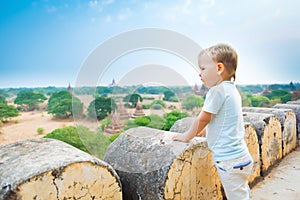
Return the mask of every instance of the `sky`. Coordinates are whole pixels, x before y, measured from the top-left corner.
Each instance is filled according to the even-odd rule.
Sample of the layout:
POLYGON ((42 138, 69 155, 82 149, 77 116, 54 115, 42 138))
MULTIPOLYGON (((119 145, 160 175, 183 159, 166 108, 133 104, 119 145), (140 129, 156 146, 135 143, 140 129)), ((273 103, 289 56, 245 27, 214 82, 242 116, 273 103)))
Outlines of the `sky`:
MULTIPOLYGON (((300 27, 300 12, 298 12, 300 1, 294 0, 263 0, 259 1, 247 0, 240 1, 226 0, 188 0, 144 1, 130 0, 126 1, 108 0, 2 0, 0 9, 0 88, 17 87, 34 87, 63 86, 67 87, 69 83, 74 86, 84 70, 88 70, 92 74, 97 74, 97 80, 90 84, 107 85, 114 79, 118 83, 125 85, 139 83, 148 84, 152 82, 157 85, 186 83, 192 85, 196 83, 201 84, 197 69, 179 54, 163 49, 147 49, 142 46, 138 49, 115 56, 104 68, 96 68, 90 69, 84 67, 95 51, 104 47, 118 53, 123 47, 127 47, 137 40, 151 41, 153 38, 132 35, 130 39, 117 43, 115 39, 131 31, 149 28, 171 31, 190 39, 203 49, 218 43, 226 43, 235 48, 239 56, 239 62, 237 72, 237 84, 266 84, 300 82, 300 27), (169 74, 172 78, 171 83, 162 80, 169 74), (102 45, 108 43, 108 46, 102 45)), ((185 43, 181 40, 169 40, 179 47, 185 48, 185 43)), ((163 43, 169 41, 168 35, 159 39, 163 43)), ((99 59, 106 55, 105 49, 101 55, 94 55, 99 59)), ((95 61, 100 65, 102 60, 95 61)))

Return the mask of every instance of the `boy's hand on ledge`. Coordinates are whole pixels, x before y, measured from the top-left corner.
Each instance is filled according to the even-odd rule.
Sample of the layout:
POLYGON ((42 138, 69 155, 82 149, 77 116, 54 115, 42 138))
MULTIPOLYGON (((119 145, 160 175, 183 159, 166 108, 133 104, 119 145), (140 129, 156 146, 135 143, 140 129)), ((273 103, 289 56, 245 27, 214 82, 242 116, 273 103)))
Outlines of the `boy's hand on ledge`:
POLYGON ((177 134, 174 134, 172 137, 173 140, 176 141, 186 142, 186 143, 190 141, 186 139, 184 134, 179 134, 181 133, 177 134))

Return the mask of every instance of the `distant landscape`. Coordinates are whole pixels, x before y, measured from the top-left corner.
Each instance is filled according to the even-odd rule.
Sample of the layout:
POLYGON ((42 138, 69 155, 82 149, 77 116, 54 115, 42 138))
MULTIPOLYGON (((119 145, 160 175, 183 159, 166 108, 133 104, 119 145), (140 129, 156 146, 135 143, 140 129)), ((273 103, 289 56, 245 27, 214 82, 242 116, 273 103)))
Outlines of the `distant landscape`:
MULTIPOLYGON (((208 89, 202 86, 194 85, 196 86, 165 87, 159 86, 137 86, 123 87, 112 85, 111 86, 85 87, 76 88, 68 87, 46 87, 24 88, 4 88, 0 89, 0 146, 21 140, 33 138, 45 137, 57 139, 68 143, 82 150, 90 153, 102 158, 108 145, 124 131, 130 128, 141 126, 145 126, 163 130, 169 130, 176 120, 189 116, 194 118, 200 111, 204 101, 206 93, 208 89), (96 125, 96 129, 90 128, 96 125)), ((271 107, 277 104, 300 99, 300 83, 295 83, 291 82, 286 84, 254 85, 237 85, 241 94, 243 106, 258 107, 271 107)))

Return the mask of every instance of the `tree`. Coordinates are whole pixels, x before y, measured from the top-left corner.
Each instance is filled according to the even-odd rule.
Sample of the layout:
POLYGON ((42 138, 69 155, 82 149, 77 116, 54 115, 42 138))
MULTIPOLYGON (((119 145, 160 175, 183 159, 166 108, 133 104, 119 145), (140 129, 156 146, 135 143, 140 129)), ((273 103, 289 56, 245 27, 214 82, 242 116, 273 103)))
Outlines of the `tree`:
POLYGON ((252 106, 251 99, 249 99, 253 96, 250 94, 246 94, 242 92, 241 91, 242 105, 243 106, 245 107, 252 106))
POLYGON ((105 153, 107 148, 110 143, 109 139, 102 133, 101 132, 95 133, 89 130, 88 128, 81 126, 75 127, 71 126, 69 127, 68 127, 57 129, 46 135, 45 138, 51 138, 59 140, 67 143, 81 150, 94 155, 101 159, 103 159, 105 153))
POLYGON ((251 105, 254 107, 270 107, 268 106, 270 103, 270 99, 264 96, 252 96, 250 97, 251 103, 251 105))
POLYGON ((15 100, 14 99, 14 103, 20 105, 23 110, 27 111, 31 111, 35 109, 37 109, 37 104, 44 102, 47 99, 43 94, 37 93, 30 91, 22 91, 20 92, 19 92, 15 100))
POLYGON ((107 98, 102 96, 98 96, 89 104, 88 109, 88 116, 91 118, 96 118, 99 120, 103 119, 106 117, 115 110, 117 106, 115 102, 112 98, 107 98))
POLYGON ((290 85, 290 91, 295 91, 296 90, 296 86, 292 83, 294 82, 290 82, 289 87, 290 85))
POLYGON ((164 117, 166 121, 165 122, 163 129, 164 130, 169 131, 170 129, 176 121, 183 118, 188 117, 188 114, 186 113, 181 112, 177 110, 175 110, 171 112, 166 114, 165 115, 164 117))
POLYGON ((174 92, 170 90, 166 90, 165 92, 164 90, 164 96, 163 100, 168 101, 170 101, 174 99, 175 95, 175 93, 174 92))
POLYGON ((4 96, 0 96, 0 105, 2 103, 7 104, 6 98, 4 96))
POLYGON ((68 118, 74 115, 81 115, 83 111, 83 105, 79 99, 67 91, 61 91, 53 94, 49 99, 47 107, 48 111, 49 114, 53 114, 56 118, 68 118))
POLYGON ((203 98, 200 97, 196 95, 192 94, 188 96, 187 97, 187 98, 183 100, 182 106, 184 106, 182 107, 188 110, 193 110, 194 108, 198 108, 203 105, 203 100, 204 102, 203 98))
POLYGON ((161 107, 165 108, 166 106, 165 102, 162 100, 154 100, 151 104, 151 106, 158 105, 156 104, 161 105, 161 107))
POLYGON ((19 112, 14 106, 5 104, 4 103, 0 103, 0 121, 6 121, 10 118, 15 117, 19 115, 19 112))
POLYGON ((124 103, 125 102, 129 102, 131 103, 131 107, 135 108, 137 105, 138 100, 140 100, 142 103, 143 99, 139 94, 135 93, 134 93, 129 95, 128 95, 123 98, 124 103))
POLYGON ((274 90, 270 93, 268 93, 263 96, 265 96, 269 98, 270 100, 279 99, 280 99, 282 103, 286 103, 286 102, 291 100, 292 98, 292 96, 290 92, 285 90, 274 90))
POLYGON ((140 126, 144 126, 152 128, 159 129, 161 130, 164 126, 165 122, 165 119, 161 117, 160 116, 155 114, 152 114, 148 116, 140 116, 133 120, 129 120, 125 123, 127 127, 126 129, 132 128, 140 126))

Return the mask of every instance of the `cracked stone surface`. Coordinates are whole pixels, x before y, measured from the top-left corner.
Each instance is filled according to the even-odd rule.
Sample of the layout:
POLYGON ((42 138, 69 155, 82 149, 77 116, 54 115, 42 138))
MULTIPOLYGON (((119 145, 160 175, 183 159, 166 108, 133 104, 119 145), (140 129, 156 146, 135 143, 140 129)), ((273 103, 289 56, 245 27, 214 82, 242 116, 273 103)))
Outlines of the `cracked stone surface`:
POLYGON ((118 176, 111 166, 104 162, 65 143, 55 140, 54 139, 37 139, 22 141, 8 145, 0 146, 0 199, 122 199, 122 195, 121 184, 118 176))
POLYGON ((282 140, 283 156, 287 155, 290 152, 296 148, 297 144, 297 137, 296 120, 296 116, 295 112, 291 109, 270 108, 252 107, 243 107, 243 111, 245 112, 266 113, 270 113, 275 115, 280 121, 282 129, 282 140))
MULTIPOLYGON (((245 123, 245 136, 244 138, 250 153, 254 161, 253 168, 252 172, 249 178, 249 184, 255 184, 259 179, 260 175, 261 159, 260 161, 259 147, 257 135, 255 130, 251 123, 245 123)), ((174 123, 170 130, 174 131, 172 132, 177 132, 182 133, 188 130, 191 126, 195 118, 188 117, 179 120, 174 123)))
POLYGON ((252 124, 257 134, 260 147, 261 169, 261 173, 264 177, 271 169, 282 157, 282 129, 280 121, 274 114, 260 113, 255 113, 246 112, 244 115, 244 121, 252 124))
POLYGON ((249 123, 245 123, 245 141, 247 145, 249 152, 250 153, 253 160, 253 168, 248 180, 249 185, 253 185, 258 181, 259 181, 261 169, 261 160, 260 156, 259 147, 257 136, 257 134, 253 126, 249 123))
POLYGON ((184 143, 172 140, 171 138, 174 133, 160 130, 143 127, 130 129, 123 133, 111 144, 106 153, 104 160, 114 167, 120 177, 122 184, 123 200, 153 199, 157 200, 162 199, 222 199, 221 184, 212 160, 212 154, 208 149, 206 139, 197 137, 189 143, 184 143))

